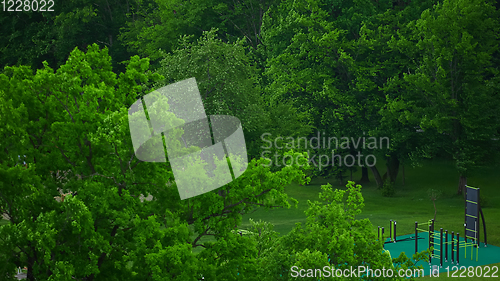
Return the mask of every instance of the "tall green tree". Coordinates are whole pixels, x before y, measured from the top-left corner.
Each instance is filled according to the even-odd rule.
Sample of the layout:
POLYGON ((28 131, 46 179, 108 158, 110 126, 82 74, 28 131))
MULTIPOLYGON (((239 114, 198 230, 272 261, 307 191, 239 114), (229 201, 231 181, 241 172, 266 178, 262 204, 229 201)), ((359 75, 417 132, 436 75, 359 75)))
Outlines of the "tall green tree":
MULTIPOLYGON (((186 36, 181 39, 178 48, 171 53, 165 53, 156 72, 166 78, 155 85, 156 88, 192 77, 196 78, 207 116, 220 114, 236 116, 241 120, 247 143, 247 147, 250 158, 261 158, 264 144, 262 139, 268 134, 273 140, 280 136, 301 136, 309 134, 311 130, 307 114, 297 112, 290 103, 271 103, 262 95, 263 91, 255 63, 246 51, 249 47, 244 44, 244 39, 231 43, 226 43, 217 37, 217 30, 213 29, 205 34, 200 38, 196 39, 191 36, 186 36)), ((290 149, 278 150, 281 156, 290 149)), ((273 143, 272 154, 278 151, 273 143)))
MULTIPOLYGON (((311 116, 314 129, 320 132, 320 137, 340 136, 343 132, 338 130, 345 112, 337 112, 344 109, 353 113, 354 109, 345 104, 341 99, 348 98, 337 93, 348 90, 350 81, 348 65, 350 57, 344 50, 348 44, 345 40, 345 31, 335 28, 331 23, 327 21, 328 15, 321 7, 319 1, 295 1, 292 3, 284 2, 277 8, 268 12, 265 17, 263 32, 263 43, 267 50, 267 67, 264 74, 269 84, 266 88, 266 98, 274 102, 292 102, 299 112, 303 112, 311 116)), ((307 148, 316 167, 316 171, 320 174, 318 159, 313 160, 314 154, 331 155, 334 147, 324 148, 322 144, 318 149, 307 148)), ((330 164, 323 172, 334 174, 340 178, 347 168, 330 164)), ((308 139, 313 135, 317 137, 316 133, 302 136, 308 139)), ((351 117, 356 118, 355 114, 345 114, 347 118, 351 117)), ((342 153, 339 149, 336 154, 342 153)))
POLYGON ((416 52, 410 52, 394 46, 393 42, 414 31, 406 25, 411 21, 419 18, 422 11, 432 6, 432 0, 409 4, 402 9, 390 9, 373 17, 370 22, 365 22, 361 29, 359 39, 355 41, 357 61, 356 66, 357 87, 362 98, 357 100, 363 104, 364 109, 360 114, 366 115, 366 130, 371 136, 390 138, 389 146, 381 145, 378 149, 386 162, 387 172, 381 176, 375 165, 371 168, 377 185, 381 187, 386 178, 391 182, 395 182, 399 172, 400 163, 414 165, 424 156, 423 151, 427 151, 431 133, 422 134, 415 120, 408 120, 408 114, 397 107, 398 103, 391 103, 391 101, 399 99, 405 89, 395 82, 407 72, 416 68, 421 56, 416 52))
MULTIPOLYGON (((341 154, 342 158, 373 153, 374 149, 366 148, 364 141, 359 145, 355 145, 357 139, 367 139, 374 136, 392 138, 395 132, 382 128, 380 111, 386 104, 386 93, 381 90, 388 79, 402 71, 403 63, 396 61, 388 51, 387 42, 394 35, 404 19, 400 11, 390 10, 379 15, 375 14, 384 5, 375 7, 373 3, 358 2, 347 10, 357 15, 357 19, 362 19, 363 27, 354 19, 349 23, 340 16, 336 17, 332 16, 333 9, 322 1, 294 1, 282 3, 279 7, 270 10, 266 15, 263 28, 263 44, 266 48, 268 59, 265 75, 269 85, 267 89, 270 98, 282 101, 293 101, 299 110, 312 114, 314 127, 327 137, 349 138, 349 147, 344 147, 335 152, 341 154), (385 24, 383 29, 368 32, 367 26, 374 27, 381 23, 385 24)), ((397 175, 399 160, 395 155, 399 152, 397 144, 382 148, 378 143, 375 150, 380 150, 383 156, 386 151, 389 178, 394 181, 397 175)), ((343 167, 335 166, 331 173, 341 178, 346 169, 345 164, 343 167)), ((382 179, 375 165, 371 167, 377 183, 382 186, 382 179)), ((367 164, 364 160, 358 164, 362 167, 364 180, 367 180, 367 164)), ((323 155, 331 155, 332 146, 316 152, 323 155)))
MULTIPOLYGON (((264 280, 330 280, 345 279, 368 280, 404 280, 395 276, 391 277, 353 276, 342 278, 326 275, 323 269, 327 266, 327 272, 332 273, 331 269, 349 270, 351 267, 356 268, 368 265, 372 268, 390 268, 396 271, 402 268, 417 268, 416 261, 428 259, 424 252, 413 255, 414 261, 410 260, 403 253, 400 257, 393 259, 383 249, 383 242, 376 239, 376 235, 369 220, 357 218, 364 206, 364 200, 361 193, 361 186, 351 181, 346 184, 346 190, 332 189, 330 184, 323 185, 319 196, 321 201, 308 202, 309 207, 306 211, 307 220, 305 224, 298 223, 291 232, 278 238, 274 238, 270 235, 271 229, 262 227, 267 236, 271 236, 268 250, 261 255, 259 262, 259 272, 264 280), (296 278, 299 270, 317 268, 322 269, 322 276, 296 278)), ((308 272, 302 272, 304 276, 308 272)))
MULTIPOLYGON (((127 107, 148 91, 162 77, 149 71, 148 60, 132 57, 126 66, 127 71, 118 76, 112 72, 111 60, 106 49, 101 50, 94 44, 84 53, 75 48, 67 62, 55 71, 46 65, 34 74, 29 67, 6 67, 0 77, 1 117, 7 126, 1 130, 2 158, 0 165, 0 211, 10 218, 9 223, 0 227, 1 270, 0 277, 13 279, 16 266, 28 266, 27 280, 136 280, 153 279, 176 280, 198 280, 202 277, 214 279, 217 275, 233 281, 239 275, 255 281, 257 250, 250 240, 231 231, 241 222, 241 216, 258 208, 272 208, 289 207, 297 202, 285 194, 285 187, 292 181, 304 182, 304 172, 307 162, 295 163, 272 173, 263 159, 250 161, 246 172, 233 182, 217 190, 192 198, 181 201, 168 163, 143 162, 136 158, 130 137, 127 107), (26 155, 27 169, 18 164, 18 155, 26 155), (71 193, 60 203, 53 198, 61 193, 71 193), (141 200, 141 195, 152 195, 153 201, 141 200), (58 179, 52 171, 64 172, 63 179, 58 179), (193 248, 204 248, 197 256, 193 252, 193 248), (208 243, 204 237, 216 238, 208 243)), ((203 166, 196 165, 190 176, 197 179, 203 171, 203 166)), ((156 105, 147 109, 150 114, 160 113, 164 110, 156 105)), ((183 120, 165 116, 177 124, 183 120)))
POLYGON ((436 130, 441 136, 441 140, 437 143, 455 159, 459 175, 458 194, 464 193, 468 172, 479 165, 492 162, 498 149, 498 113, 500 102, 498 94, 498 66, 493 63, 494 56, 498 54, 499 32, 498 13, 489 1, 444 1, 422 13, 421 18, 410 25, 414 31, 412 35, 398 41, 399 47, 410 53, 419 52, 421 56, 416 69, 404 74, 404 95, 391 101, 391 106, 404 109, 405 114, 424 130, 432 131, 436 130))
POLYGON ((203 32, 214 28, 219 30, 218 37, 228 44, 243 38, 246 44, 254 49, 261 43, 261 27, 264 13, 279 2, 278 1, 248 0, 239 1, 213 0, 208 1, 200 0, 181 1, 177 0, 154 0, 154 9, 143 10, 135 20, 130 21, 123 28, 120 37, 130 48, 136 51, 141 55, 150 57, 155 63, 162 58, 161 50, 168 53, 178 48, 178 39, 185 35, 192 35, 197 39, 203 36, 203 32))

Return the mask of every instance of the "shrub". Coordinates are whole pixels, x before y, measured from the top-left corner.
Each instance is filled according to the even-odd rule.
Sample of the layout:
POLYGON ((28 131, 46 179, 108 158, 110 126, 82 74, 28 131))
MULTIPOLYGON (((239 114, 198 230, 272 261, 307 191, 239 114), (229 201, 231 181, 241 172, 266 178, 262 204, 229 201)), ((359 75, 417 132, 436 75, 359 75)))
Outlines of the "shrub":
POLYGON ((383 196, 386 197, 392 197, 396 194, 395 193, 394 183, 387 179, 384 183, 382 188, 381 191, 383 196))

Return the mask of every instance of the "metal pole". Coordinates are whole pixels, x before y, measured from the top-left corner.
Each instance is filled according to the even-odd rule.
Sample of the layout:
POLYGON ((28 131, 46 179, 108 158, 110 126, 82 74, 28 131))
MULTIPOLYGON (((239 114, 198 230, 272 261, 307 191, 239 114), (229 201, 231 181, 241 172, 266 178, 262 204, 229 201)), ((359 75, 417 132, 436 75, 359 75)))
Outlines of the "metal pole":
POLYGON ((390 235, 389 239, 390 238, 389 240, 391 243, 393 238, 392 234, 393 236, 392 229, 392 220, 390 220, 390 235))
POLYGON ((478 229, 476 241, 476 263, 478 260, 478 256, 479 242, 480 244, 479 237, 480 239, 479 234, 479 218, 477 218, 476 221, 476 228, 478 229))
POLYGON ((448 260, 448 230, 445 230, 445 236, 446 234, 445 239, 445 262, 449 261, 448 260))
POLYGON ((479 245, 476 249, 476 263, 478 260, 478 253, 479 245))
POLYGON ((477 217, 475 221, 476 221, 476 241, 477 247, 479 247, 480 239, 480 232, 479 219, 481 207, 479 200, 480 196, 480 190, 478 187, 477 192, 477 209, 478 207, 477 213, 477 217))
POLYGON ((464 224, 464 240, 466 244, 467 242, 467 226, 465 222, 464 224))
POLYGON ((479 228, 480 230, 479 225, 479 218, 480 217, 476 218, 475 223, 477 231, 475 236, 476 236, 475 240, 476 247, 479 247, 479 228))
POLYGON ((455 242, 455 237, 454 239, 455 235, 453 230, 452 232, 452 236, 451 237, 452 241, 451 250, 451 262, 454 263, 454 256, 455 246, 454 248, 455 242))
MULTIPOLYGON (((464 203, 465 205, 465 212, 464 229, 464 246, 465 256, 466 258, 467 242, 467 234, 468 236, 467 229, 467 213, 468 215, 467 206, 467 202, 469 199, 468 193, 469 189, 469 186, 467 185, 465 185, 465 197, 466 199, 464 203)), ((478 200, 480 199, 478 198, 477 198, 478 200)))
MULTIPOLYGON (((429 250, 432 246, 431 241, 432 241, 431 238, 432 228, 432 224, 429 224, 428 228, 429 238, 429 248, 428 246, 429 250)), ((432 256, 433 252, 432 250, 429 254, 429 264, 431 264, 432 256)))
POLYGON ((457 240, 456 251, 457 253, 456 257, 457 265, 459 264, 459 233, 457 233, 457 240))
POLYGON ((397 236, 396 233, 396 221, 392 222, 394 223, 394 243, 396 243, 397 236))
POLYGON ((418 226, 418 222, 415 222, 415 253, 419 252, 418 251, 418 228, 417 230, 418 226))
POLYGON ((443 263, 443 228, 440 228, 440 267, 442 267, 443 263))
POLYGON ((434 235, 435 237, 434 233, 435 227, 434 223, 434 219, 432 219, 432 235, 431 233, 432 245, 433 248, 432 253, 433 258, 434 256, 434 249, 435 251, 434 247, 435 249, 434 244, 435 246, 434 239, 434 235))

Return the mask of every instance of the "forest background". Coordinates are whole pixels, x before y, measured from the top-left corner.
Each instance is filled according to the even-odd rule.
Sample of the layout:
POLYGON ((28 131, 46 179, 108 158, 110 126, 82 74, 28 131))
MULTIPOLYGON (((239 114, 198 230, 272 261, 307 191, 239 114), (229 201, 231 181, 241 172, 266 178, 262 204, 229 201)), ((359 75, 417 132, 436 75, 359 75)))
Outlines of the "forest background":
MULTIPOLYGON (((345 191, 325 186, 321 196, 323 203, 312 203, 307 213, 308 222, 279 237, 268 222, 255 222, 251 232, 259 235, 241 235, 237 232, 242 216, 260 208, 284 208, 298 203, 285 192, 291 182, 307 183, 311 177, 332 177, 342 182, 353 169, 361 169, 360 183, 368 181, 370 172, 378 187, 393 185, 402 167, 418 165, 425 158, 444 157, 454 161, 457 173, 457 193, 463 194, 470 170, 498 163, 500 123, 499 36, 499 3, 490 0, 422 1, 363 0, 355 1, 323 0, 272 1, 168 0, 142 1, 87 0, 55 2, 53 12, 34 11, 33 1, 23 1, 22 12, 8 11, 10 1, 6 1, 0 14, 0 149, 0 210, 10 221, 0 227, 0 277, 13 281, 16 266, 27 266, 27 280, 242 280, 289 280, 291 265, 313 268, 331 265, 340 268, 365 264, 390 267, 394 262, 382 251, 368 220, 355 219, 363 205, 360 187, 350 183, 345 191), (127 110, 131 104, 153 90, 195 76, 208 115, 227 114, 241 119, 250 163, 243 176, 219 189, 181 202, 169 163, 147 163, 135 158, 128 127, 127 110), (313 138, 319 131, 336 138, 388 137, 391 146, 372 149, 360 146, 339 151, 342 155, 375 154, 388 171, 382 175, 376 167, 329 166, 326 170, 301 162, 287 166, 265 165, 270 160, 262 157, 263 133, 276 137, 313 138), (62 203, 52 198, 70 193, 62 203), (140 196, 150 194, 155 200, 143 201, 140 196)), ((301 156, 312 151, 284 148, 281 142, 271 147, 272 154, 301 156)), ((316 154, 332 154, 327 148, 317 148, 316 154)))

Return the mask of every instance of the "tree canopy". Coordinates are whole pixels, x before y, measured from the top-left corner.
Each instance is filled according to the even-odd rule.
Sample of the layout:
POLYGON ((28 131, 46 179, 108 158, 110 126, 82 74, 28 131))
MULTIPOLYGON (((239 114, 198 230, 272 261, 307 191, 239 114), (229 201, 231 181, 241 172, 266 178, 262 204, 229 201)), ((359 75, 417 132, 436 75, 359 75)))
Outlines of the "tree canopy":
MULTIPOLYGON (((292 267, 307 268, 329 266, 335 269, 368 264, 375 267, 415 268, 413 262, 403 255, 393 259, 384 252, 369 220, 357 218, 363 207, 362 186, 343 180, 359 166, 366 181, 370 169, 378 186, 395 183, 401 165, 416 165, 424 158, 440 155, 454 160, 458 176, 458 193, 462 193, 471 170, 498 162, 500 93, 499 2, 487 0, 377 0, 345 1, 327 0, 243 1, 114 0, 56 2, 53 12, 0 12, 0 201, 0 210, 10 221, 0 227, 0 280, 14 280, 15 267, 28 266, 27 280, 231 280, 292 280, 292 267), (215 190, 181 201, 171 162, 142 162, 135 153, 130 132, 129 107, 148 94, 156 94, 159 88, 195 77, 207 115, 230 115, 240 119, 248 155, 248 167, 240 177, 215 190), (334 190, 331 185, 322 186, 319 202, 308 202, 307 223, 296 225, 290 233, 279 235, 268 222, 253 221, 250 229, 241 230, 242 216, 261 208, 290 208, 298 203, 285 192, 291 183, 307 184, 316 175, 339 179, 345 189, 334 190), (387 172, 383 175, 363 158, 355 167, 331 165, 323 169, 309 158, 313 155, 334 153, 343 157, 372 154, 384 162, 387 172), (322 146, 317 148, 287 147, 287 139, 310 139, 320 134, 327 137, 362 139, 361 144, 340 149, 322 146), (388 146, 364 146, 370 138, 388 138, 388 146), (274 156, 281 157, 286 165, 275 165, 274 156)), ((187 154, 200 148, 181 144, 182 127, 152 142, 171 141, 187 154)), ((199 162, 186 172, 203 187, 203 167, 199 162)), ((186 120, 174 115, 160 116, 172 124, 184 124, 186 120)), ((164 114, 160 101, 147 109, 147 114, 164 114)), ((426 259, 422 253, 413 256, 413 261, 426 259)))

